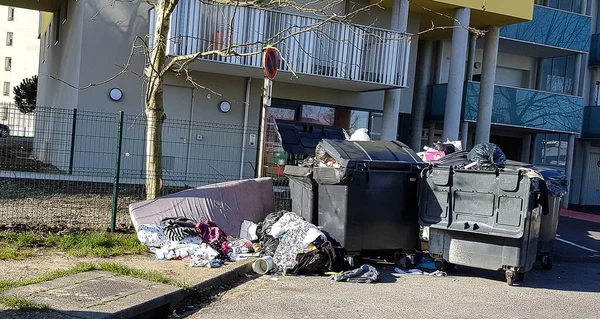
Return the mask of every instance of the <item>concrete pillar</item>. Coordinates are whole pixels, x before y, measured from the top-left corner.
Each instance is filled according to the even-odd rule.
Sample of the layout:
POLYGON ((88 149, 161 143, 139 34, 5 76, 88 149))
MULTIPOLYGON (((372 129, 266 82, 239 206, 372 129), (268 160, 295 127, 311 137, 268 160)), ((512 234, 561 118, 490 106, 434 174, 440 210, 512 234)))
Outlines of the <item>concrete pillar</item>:
MULTIPOLYGON (((577 96, 581 96, 580 88, 580 84, 582 73, 582 69, 584 74, 585 72, 585 68, 587 68, 587 66, 582 65, 582 63, 584 59, 584 54, 577 54, 576 57, 575 63, 575 67, 573 79, 573 90, 571 94, 577 96)), ((586 61, 587 63, 587 58, 586 61)))
POLYGON ((470 33, 469 36, 468 58, 467 62, 466 75, 466 81, 472 81, 472 80, 474 73, 474 66, 476 54, 476 36, 474 33, 470 33))
POLYGON ((435 45, 436 49, 435 58, 435 65, 434 74, 435 72, 434 84, 441 84, 442 82, 442 67, 444 59, 443 52, 443 41, 437 41, 435 45))
POLYGON ((455 19, 452 40, 452 54, 450 64, 447 93, 445 110, 443 134, 442 140, 450 139, 451 140, 457 140, 459 135, 459 131, 461 115, 465 74, 465 65, 467 53, 468 36, 469 32, 465 27, 469 25, 470 21, 470 8, 460 8, 455 11, 455 19))
POLYGON ((568 148, 567 153, 566 170, 565 175, 569 184, 568 193, 564 197, 562 204, 562 208, 568 208, 571 189, 572 179, 572 173, 574 154, 575 135, 571 134, 569 137, 568 148))
POLYGON ((432 146, 435 141, 435 132, 436 126, 435 122, 431 122, 429 126, 429 132, 427 146, 430 147, 432 146))
POLYGON ((469 126, 469 122, 465 121, 464 120, 461 124, 461 139, 462 149, 465 150, 469 150, 468 146, 469 126))
POLYGON ((530 163, 531 152, 532 138, 532 134, 528 134, 523 138, 522 149, 522 156, 521 161, 525 163, 530 163))
POLYGON ((417 60, 417 71, 415 85, 415 94, 413 99, 412 116, 411 141, 411 148, 414 150, 420 150, 422 142, 422 133, 425 117, 428 93, 428 87, 431 82, 432 64, 433 51, 434 47, 434 42, 430 41, 420 41, 417 60))
MULTIPOLYGON (((398 129, 398 120, 400 107, 401 93, 401 89, 391 89, 385 91, 384 100, 384 105, 382 123, 382 131, 381 140, 386 140, 391 141, 397 139, 398 129)), ((394 0, 393 4, 392 13, 391 30, 406 33, 408 25, 409 0, 394 0)))
POLYGON ((588 181, 588 175, 589 155, 591 151, 591 141, 585 140, 584 142, 583 140, 584 148, 582 163, 582 176, 579 197, 579 205, 585 205, 586 196, 585 198, 585 192, 588 181))
POLYGON ((478 117, 476 125, 476 131, 475 144, 484 143, 489 142, 494 96, 495 78, 498 53, 499 35, 500 28, 493 26, 491 26, 485 36, 484 50, 482 68, 479 102, 478 117))

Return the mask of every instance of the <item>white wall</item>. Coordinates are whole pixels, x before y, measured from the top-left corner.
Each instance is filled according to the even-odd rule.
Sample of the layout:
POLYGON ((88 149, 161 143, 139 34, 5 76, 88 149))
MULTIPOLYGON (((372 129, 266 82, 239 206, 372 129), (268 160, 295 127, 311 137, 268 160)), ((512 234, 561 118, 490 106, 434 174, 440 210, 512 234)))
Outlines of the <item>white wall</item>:
POLYGON ((14 8, 14 21, 8 21, 8 13, 9 7, 5 6, 0 6, 0 86, 5 82, 10 82, 10 92, 9 96, 4 96, 0 91, 0 103, 14 103, 14 99, 13 88, 21 83, 22 80, 38 74, 38 62, 39 42, 38 37, 39 15, 37 11, 18 8, 14 8), (12 57, 12 67, 10 71, 5 71, 5 57, 12 57), (13 32, 13 46, 7 46, 6 42, 7 32, 13 32))

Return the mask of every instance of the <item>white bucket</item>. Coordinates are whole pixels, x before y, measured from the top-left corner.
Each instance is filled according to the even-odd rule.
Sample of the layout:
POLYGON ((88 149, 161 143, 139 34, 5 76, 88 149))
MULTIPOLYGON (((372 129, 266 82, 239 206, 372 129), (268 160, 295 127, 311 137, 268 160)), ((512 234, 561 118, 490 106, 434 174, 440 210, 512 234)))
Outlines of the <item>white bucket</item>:
POLYGON ((262 258, 255 261, 252 266, 254 272, 261 275, 265 275, 266 274, 273 269, 274 265, 272 257, 268 256, 262 258))

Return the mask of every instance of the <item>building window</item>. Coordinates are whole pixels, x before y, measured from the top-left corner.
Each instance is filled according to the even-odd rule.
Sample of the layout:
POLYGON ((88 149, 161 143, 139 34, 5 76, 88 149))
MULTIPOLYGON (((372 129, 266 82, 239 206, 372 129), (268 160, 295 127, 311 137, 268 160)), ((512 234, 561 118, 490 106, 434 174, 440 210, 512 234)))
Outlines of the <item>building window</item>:
POLYGON ((9 7, 8 10, 8 21, 14 21, 14 15, 15 9, 13 7, 9 7))
POLYGON ((353 134, 357 130, 360 128, 369 128, 369 112, 367 111, 352 110, 344 109, 338 109, 336 112, 336 117, 335 121, 336 125, 347 130, 349 134, 353 134))
POLYGON ((569 56, 557 57, 553 58, 543 59, 541 70, 541 77, 540 90, 551 92, 569 94, 574 95, 573 86, 576 65, 576 58, 574 54, 569 56))
POLYGON ((331 107, 327 107, 311 105, 302 105, 302 113, 301 122, 310 123, 314 123, 324 125, 334 125, 335 117, 335 108, 331 107))
POLYGON ((538 134, 537 137, 535 147, 535 164, 558 166, 565 166, 566 164, 568 146, 569 134, 538 134))
POLYGON ((7 46, 13 46, 13 32, 7 32, 6 43, 7 46))
POLYGON ((61 6, 59 6, 59 7, 56 14, 55 29, 55 41, 54 45, 57 45, 59 42, 60 31, 61 19, 61 6))
POLYGON ((548 0, 547 5, 549 7, 565 11, 573 12, 577 13, 581 13, 582 7, 582 0, 548 0))
POLYGON ((5 60, 5 71, 11 71, 12 65, 12 58, 10 57, 6 57, 5 60))
POLYGON ((3 89, 3 95, 5 96, 9 96, 10 92, 10 82, 4 82, 3 89))

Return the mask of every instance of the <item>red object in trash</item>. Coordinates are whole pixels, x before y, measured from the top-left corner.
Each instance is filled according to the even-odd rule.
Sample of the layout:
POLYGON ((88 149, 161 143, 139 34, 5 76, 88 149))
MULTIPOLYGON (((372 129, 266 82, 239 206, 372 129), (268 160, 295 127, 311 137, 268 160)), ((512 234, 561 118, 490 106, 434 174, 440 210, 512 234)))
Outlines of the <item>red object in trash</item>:
POLYGON ((436 161, 444 157, 445 157, 446 154, 444 152, 440 151, 429 151, 425 153, 425 158, 428 162, 435 161, 436 161))

